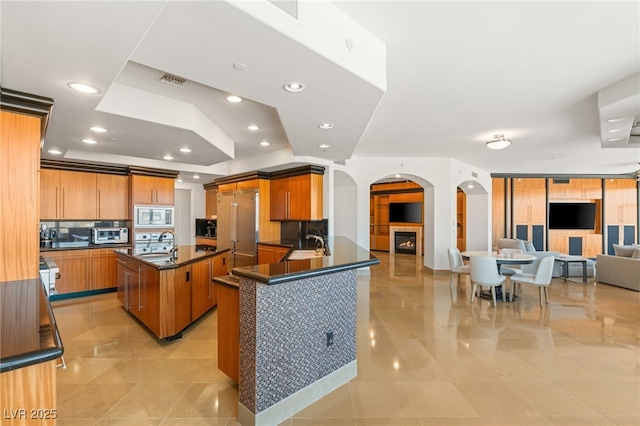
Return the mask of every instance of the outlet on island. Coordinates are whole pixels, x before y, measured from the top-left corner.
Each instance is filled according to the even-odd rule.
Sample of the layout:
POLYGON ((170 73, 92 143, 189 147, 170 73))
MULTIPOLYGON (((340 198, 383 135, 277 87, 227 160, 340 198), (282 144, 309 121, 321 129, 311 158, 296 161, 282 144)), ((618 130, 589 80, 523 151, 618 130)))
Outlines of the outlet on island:
POLYGON ((328 347, 332 345, 334 340, 333 331, 328 331, 326 334, 326 346, 328 347))

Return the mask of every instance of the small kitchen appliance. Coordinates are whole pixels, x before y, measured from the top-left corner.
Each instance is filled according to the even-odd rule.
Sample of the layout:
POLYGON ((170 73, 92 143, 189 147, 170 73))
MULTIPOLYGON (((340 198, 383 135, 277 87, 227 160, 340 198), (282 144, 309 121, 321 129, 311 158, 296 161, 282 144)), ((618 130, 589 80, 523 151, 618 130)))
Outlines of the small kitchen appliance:
POLYGON ((134 228, 174 228, 174 206, 144 206, 138 205, 134 207, 134 228))
POLYGON ((51 257, 42 257, 41 255, 39 263, 39 272, 41 280, 45 287, 48 296, 54 295, 58 293, 55 286, 56 281, 60 276, 59 267, 51 257))
POLYGON ((107 228, 95 227, 91 229, 90 242, 94 244, 103 244, 124 243, 128 242, 128 228, 119 228, 111 227, 107 228))
POLYGON ((40 239, 40 246, 43 247, 51 247, 53 242, 53 238, 56 236, 56 232, 53 228, 48 228, 46 224, 42 224, 40 228, 40 233, 39 231, 40 239))
POLYGON ((134 254, 137 255, 153 253, 169 253, 173 248, 175 244, 172 232, 134 232, 134 254), (162 234, 162 239, 159 238, 162 234))

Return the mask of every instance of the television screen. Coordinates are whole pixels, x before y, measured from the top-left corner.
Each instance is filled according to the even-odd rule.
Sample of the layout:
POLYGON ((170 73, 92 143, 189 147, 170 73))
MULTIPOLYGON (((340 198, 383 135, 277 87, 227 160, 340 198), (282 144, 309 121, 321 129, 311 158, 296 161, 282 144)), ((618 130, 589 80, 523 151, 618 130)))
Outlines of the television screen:
POLYGON ((596 207, 596 203, 549 203, 549 229, 595 229, 596 207))
POLYGON ((416 202, 405 202, 403 203, 389 203, 389 222, 395 222, 422 223, 422 203, 416 202))

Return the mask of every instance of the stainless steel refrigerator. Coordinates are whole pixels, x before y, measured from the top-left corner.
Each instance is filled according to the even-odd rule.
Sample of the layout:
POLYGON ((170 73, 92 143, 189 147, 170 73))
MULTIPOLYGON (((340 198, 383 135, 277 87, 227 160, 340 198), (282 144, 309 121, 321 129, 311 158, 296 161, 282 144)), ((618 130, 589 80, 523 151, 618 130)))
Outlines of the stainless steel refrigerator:
POLYGON ((257 250, 256 246, 258 235, 258 222, 259 194, 257 189, 250 189, 217 194, 217 249, 229 249, 228 262, 229 271, 235 267, 247 266, 257 264, 257 250))

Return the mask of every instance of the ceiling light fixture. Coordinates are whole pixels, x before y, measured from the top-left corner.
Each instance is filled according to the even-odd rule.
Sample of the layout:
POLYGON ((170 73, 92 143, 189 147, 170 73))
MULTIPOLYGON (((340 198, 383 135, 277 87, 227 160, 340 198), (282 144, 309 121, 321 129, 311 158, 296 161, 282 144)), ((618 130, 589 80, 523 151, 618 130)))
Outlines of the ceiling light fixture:
POLYGON ((321 149, 327 149, 331 146, 328 144, 320 144, 317 146, 321 149))
POLYGON ((270 143, 269 142, 265 140, 266 141, 262 141, 261 140, 260 145, 265 147, 270 145, 270 143))
POLYGON ((180 178, 178 178, 177 181, 178 182, 180 183, 184 181, 180 178))
POLYGON ((622 117, 618 118, 612 118, 607 120, 607 122, 611 123, 615 122, 618 122, 624 120, 624 118, 620 118, 622 117))
POLYGON ((621 131, 621 129, 617 128, 619 129, 613 129, 607 131, 610 133, 615 133, 621 131))
POLYGON ((108 131, 104 128, 97 126, 93 126, 89 128, 92 131, 98 133, 104 133, 108 131))
POLYGON ((86 138, 81 140, 83 143, 90 144, 90 145, 93 144, 97 144, 98 142, 92 139, 86 138))
POLYGON ((283 86, 284 90, 288 91, 289 92, 295 93, 303 91, 305 87, 302 83, 296 82, 291 82, 289 83, 288 83, 283 86))
POLYGON ((162 158, 165 160, 173 160, 174 158, 170 155, 166 154, 168 155, 163 156, 162 158))
POLYGON ((333 124, 324 122, 326 123, 324 123, 318 124, 318 128, 322 129, 323 130, 327 130, 333 128, 333 124))
POLYGON ((251 124, 246 127, 246 128, 251 131, 258 131, 260 129, 259 126, 258 126, 254 124, 251 124))
POLYGON ((194 174, 193 177, 195 179, 200 179, 200 176, 198 174, 194 174))
POLYGON ((185 153, 190 153, 191 151, 191 149, 184 147, 185 148, 180 148, 179 151, 185 153))
POLYGON ((606 140, 609 142, 614 142, 622 140, 624 138, 619 138, 620 137, 616 138, 610 138, 606 140))
POLYGON ((503 134, 497 134, 495 135, 494 136, 494 140, 488 141, 486 142, 486 146, 491 149, 496 150, 500 150, 506 148, 511 144, 511 140, 509 140, 505 139, 503 134))
POLYGON ((62 154, 62 152, 56 149, 52 149, 47 151, 51 154, 57 155, 62 154))
POLYGON ((237 103, 242 102, 242 98, 238 97, 240 96, 233 95, 231 95, 226 98, 228 102, 237 103))
POLYGON ((97 87, 85 83, 75 82, 70 82, 66 85, 74 90, 78 91, 82 93, 91 94, 97 94, 101 92, 97 87))

